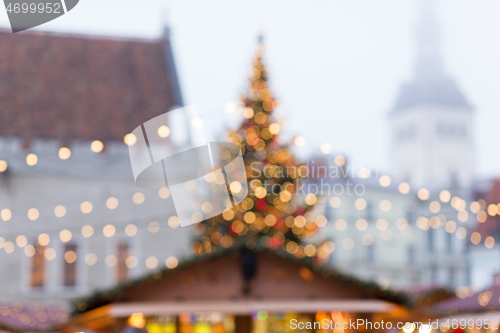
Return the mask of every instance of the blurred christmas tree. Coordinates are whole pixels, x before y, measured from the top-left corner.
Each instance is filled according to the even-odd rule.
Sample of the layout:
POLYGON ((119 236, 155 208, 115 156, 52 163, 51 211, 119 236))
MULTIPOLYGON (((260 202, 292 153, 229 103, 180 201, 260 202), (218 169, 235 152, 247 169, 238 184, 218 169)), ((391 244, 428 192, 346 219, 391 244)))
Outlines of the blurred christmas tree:
MULTIPOLYGON (((273 113, 277 103, 268 87, 268 74, 262 61, 263 49, 262 38, 260 38, 250 75, 250 88, 241 101, 245 119, 238 129, 227 133, 229 141, 239 145, 245 162, 249 191, 247 198, 234 208, 216 217, 195 225, 195 233, 199 236, 191 247, 194 254, 201 255, 214 252, 221 248, 244 246, 251 249, 261 247, 272 249, 281 249, 299 258, 310 257, 315 265, 320 265, 326 261, 334 249, 334 244, 329 241, 313 244, 307 243, 317 231, 319 227, 326 225, 326 219, 323 215, 316 216, 312 210, 318 199, 314 193, 305 194, 298 191, 303 181, 302 176, 307 174, 307 166, 298 162, 291 152, 288 144, 279 143, 279 134, 283 123, 274 118, 273 113)), ((241 188, 240 184, 230 184, 229 189, 236 192, 241 188)))

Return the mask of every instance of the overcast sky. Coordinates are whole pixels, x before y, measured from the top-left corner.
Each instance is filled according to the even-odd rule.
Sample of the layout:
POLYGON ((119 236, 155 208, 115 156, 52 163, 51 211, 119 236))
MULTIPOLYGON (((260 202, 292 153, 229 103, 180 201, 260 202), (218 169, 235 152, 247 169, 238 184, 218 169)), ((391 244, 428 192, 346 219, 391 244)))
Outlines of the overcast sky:
MULTIPOLYGON (((321 143, 329 142, 336 152, 346 154, 354 162, 379 166, 383 170, 388 170, 388 134, 387 114, 394 102, 401 82, 411 77, 414 59, 414 31, 417 11, 416 2, 407 0, 317 0, 313 1, 277 0, 140 0, 81 0, 77 7, 67 14, 38 28, 42 30, 91 34, 154 38, 160 36, 162 21, 168 20, 172 28, 172 39, 184 96, 187 104, 196 104, 201 115, 206 118, 222 116, 225 103, 237 101, 245 86, 257 34, 265 33, 266 57, 273 91, 284 103, 283 115, 289 121, 288 132, 303 135, 308 141, 308 149, 318 151, 321 143)), ((499 0, 439 0, 439 14, 443 32, 443 54, 448 72, 456 78, 469 100, 476 108, 476 130, 477 172, 480 177, 500 175, 500 152, 497 134, 500 123, 500 4, 499 0)), ((8 27, 6 11, 0 10, 0 26, 8 27)), ((226 123, 222 117, 217 122, 226 123)))

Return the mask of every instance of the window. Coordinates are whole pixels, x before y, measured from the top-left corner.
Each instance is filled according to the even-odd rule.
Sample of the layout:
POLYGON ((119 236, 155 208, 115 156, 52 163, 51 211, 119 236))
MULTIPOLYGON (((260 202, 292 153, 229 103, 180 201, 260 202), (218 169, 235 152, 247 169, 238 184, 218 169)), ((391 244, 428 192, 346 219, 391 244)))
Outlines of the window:
POLYGON ((414 266, 416 262, 415 253, 415 249, 414 245, 409 245, 407 251, 408 258, 408 262, 409 266, 414 266))
POLYGON ((396 140, 400 142, 407 141, 411 141, 417 136, 417 132, 415 127, 411 126, 409 126, 398 131, 396 135, 396 140))
POLYGON ((74 244, 67 244, 64 246, 63 279, 64 286, 71 287, 76 286, 77 282, 77 246, 74 244))
POLYGON ((427 243, 428 251, 430 252, 434 251, 434 229, 430 228, 429 228, 426 233, 427 233, 427 243))
POLYGON ((437 282, 438 278, 438 272, 437 267, 433 267, 435 266, 431 267, 430 276, 431 283, 432 282, 437 282))
POLYGON ((449 286, 454 286, 455 280, 455 272, 454 268, 449 268, 448 275, 448 282, 449 286))
POLYGON ((334 210, 331 206, 331 205, 327 203, 325 206, 325 214, 328 219, 329 220, 333 221, 335 216, 334 211, 334 210))
POLYGON ((454 124, 446 123, 438 123, 436 127, 436 129, 438 136, 442 137, 451 138, 466 138, 467 136, 467 131, 465 126, 463 125, 454 124))
POLYGON ((406 219, 408 223, 408 224, 413 225, 415 221, 415 207, 414 203, 410 202, 409 202, 406 207, 406 219))
POLYGON ((126 280, 128 276, 128 266, 126 265, 126 261, 128 254, 129 248, 127 243, 120 243, 118 246, 118 251, 117 260, 118 258, 117 267, 117 282, 120 283, 126 280))
POLYGON ((35 246, 35 253, 31 259, 30 282, 30 286, 36 288, 40 288, 44 287, 45 283, 45 274, 46 266, 45 259, 44 255, 45 247, 37 244, 35 246))
POLYGON ((367 222, 372 222, 374 220, 373 211, 373 206, 371 202, 367 202, 366 209, 366 218, 367 222))
POLYGON ((370 263, 374 263, 375 261, 375 243, 372 243, 372 244, 366 247, 367 251, 367 262, 370 263))
POLYGON ((452 234, 447 232, 446 235, 446 246, 448 253, 452 253, 453 251, 453 241, 452 234))

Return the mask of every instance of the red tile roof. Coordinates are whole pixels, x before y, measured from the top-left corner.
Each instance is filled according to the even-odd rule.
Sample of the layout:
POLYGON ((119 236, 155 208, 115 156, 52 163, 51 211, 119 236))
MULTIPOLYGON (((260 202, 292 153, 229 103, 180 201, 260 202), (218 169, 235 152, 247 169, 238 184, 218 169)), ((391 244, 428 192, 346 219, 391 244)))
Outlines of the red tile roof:
POLYGON ((77 140, 122 140, 124 135, 145 121, 165 112, 178 103, 178 84, 169 44, 168 37, 156 40, 123 39, 63 34, 25 32, 14 34, 0 29, 0 136, 10 136, 21 137, 25 140, 37 138, 56 138, 64 141, 77 140))

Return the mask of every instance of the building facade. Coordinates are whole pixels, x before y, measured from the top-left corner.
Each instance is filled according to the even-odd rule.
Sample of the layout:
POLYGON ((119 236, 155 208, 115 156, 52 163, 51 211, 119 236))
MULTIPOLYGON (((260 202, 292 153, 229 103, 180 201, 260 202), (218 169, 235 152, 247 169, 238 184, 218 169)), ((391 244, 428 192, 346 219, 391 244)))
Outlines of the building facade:
MULTIPOLYGON (((444 287, 452 289, 469 284, 469 274, 466 255, 468 234, 475 220, 475 215, 470 210, 470 202, 464 199, 461 192, 444 190, 438 192, 420 188, 412 188, 410 184, 392 179, 388 175, 366 174, 362 172, 355 176, 348 176, 342 179, 322 179, 318 182, 330 182, 329 192, 321 191, 323 213, 328 221, 322 230, 322 235, 333 241, 336 245, 330 264, 340 270, 366 280, 373 280, 384 286, 404 289, 415 285, 431 287, 444 287)), ((479 203, 472 204, 474 210, 479 203)))
MULTIPOLYGON (((0 248, 0 281, 3 286, 0 296, 6 299, 66 300, 100 289, 112 287, 124 281, 144 274, 152 269, 166 265, 166 258, 180 258, 188 253, 191 236, 190 228, 180 228, 168 188, 145 190, 135 185, 130 165, 129 152, 123 137, 145 121, 183 105, 167 28, 163 37, 157 40, 124 39, 29 32, 21 34, 0 33, 0 105, 0 248)), ((175 150, 178 143, 171 139, 171 149, 175 150)), ((171 123, 171 135, 175 136, 175 124, 171 123)))
POLYGON ((452 186, 470 187, 474 178, 474 116, 473 109, 455 80, 446 73, 440 51, 441 32, 436 17, 435 1, 424 0, 419 1, 421 13, 417 29, 417 55, 413 78, 402 85, 394 107, 389 116, 391 137, 390 142, 390 159, 393 176, 419 186, 447 187, 452 186))

